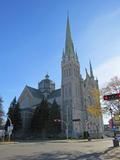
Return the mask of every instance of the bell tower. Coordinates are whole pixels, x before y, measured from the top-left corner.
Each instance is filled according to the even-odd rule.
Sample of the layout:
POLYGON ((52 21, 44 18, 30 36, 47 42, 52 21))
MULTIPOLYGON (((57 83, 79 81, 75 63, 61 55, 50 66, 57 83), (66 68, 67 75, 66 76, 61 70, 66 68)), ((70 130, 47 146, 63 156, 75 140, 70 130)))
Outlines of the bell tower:
POLYGON ((65 50, 63 50, 62 60, 61 63, 62 79, 61 83, 62 95, 62 110, 61 112, 63 124, 62 122, 62 128, 64 133, 66 132, 64 122, 68 125, 68 132, 69 136, 75 136, 75 137, 79 134, 80 128, 80 120, 79 122, 80 116, 80 108, 81 104, 80 95, 80 65, 78 59, 77 53, 75 53, 74 47, 71 35, 69 19, 69 17, 67 17, 66 35, 65 46, 65 50), (79 121, 74 121, 77 120, 79 121))

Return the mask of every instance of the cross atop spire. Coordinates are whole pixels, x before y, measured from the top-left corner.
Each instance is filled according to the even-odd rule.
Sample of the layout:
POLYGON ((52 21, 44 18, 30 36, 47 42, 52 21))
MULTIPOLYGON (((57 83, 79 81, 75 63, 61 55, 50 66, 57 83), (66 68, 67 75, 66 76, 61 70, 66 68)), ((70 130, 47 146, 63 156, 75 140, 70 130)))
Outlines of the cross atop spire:
POLYGON ((69 19, 69 15, 67 15, 67 22, 66 31, 66 35, 65 48, 65 54, 69 55, 74 54, 74 48, 71 35, 70 26, 69 19))
POLYGON ((49 79, 49 77, 48 72, 45 76, 45 79, 49 79))

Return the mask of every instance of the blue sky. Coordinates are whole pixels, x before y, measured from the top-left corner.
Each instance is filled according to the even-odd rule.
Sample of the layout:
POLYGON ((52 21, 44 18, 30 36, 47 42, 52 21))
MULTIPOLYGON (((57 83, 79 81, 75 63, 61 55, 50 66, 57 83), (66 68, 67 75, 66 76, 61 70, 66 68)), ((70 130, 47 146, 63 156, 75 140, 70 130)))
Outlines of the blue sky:
POLYGON ((1 0, 0 3, 0 60, 0 95, 3 97, 5 110, 6 112, 12 99, 16 96, 18 97, 26 84, 37 88, 37 82, 43 79, 45 74, 48 73, 51 79, 55 81, 58 89, 60 87, 61 79, 61 61, 62 51, 64 47, 66 24, 67 11, 69 11, 70 22, 71 26, 72 37, 74 42, 74 46, 78 53, 80 63, 81 67, 81 72, 84 77, 85 72, 84 69, 89 67, 89 60, 91 60, 95 74, 98 78, 100 85, 101 86, 113 76, 116 75, 120 76, 119 70, 120 64, 119 65, 120 59, 120 0, 50 0, 5 0, 1 0))

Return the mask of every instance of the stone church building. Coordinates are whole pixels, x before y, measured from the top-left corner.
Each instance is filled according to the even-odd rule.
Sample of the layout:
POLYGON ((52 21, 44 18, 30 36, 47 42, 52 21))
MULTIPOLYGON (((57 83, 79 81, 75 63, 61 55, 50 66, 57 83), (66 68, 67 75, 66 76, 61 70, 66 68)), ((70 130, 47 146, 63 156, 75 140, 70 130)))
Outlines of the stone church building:
POLYGON ((81 74, 80 73, 80 65, 77 54, 74 49, 74 45, 72 40, 69 21, 69 17, 67 17, 66 35, 65 44, 65 48, 62 55, 61 66, 61 86, 60 90, 55 88, 55 83, 51 80, 50 80, 48 75, 46 75, 44 79, 38 83, 38 88, 34 88, 26 85, 20 96, 18 100, 18 101, 20 105, 21 112, 23 125, 23 129, 25 129, 29 128, 31 118, 33 114, 33 112, 39 103, 42 101, 43 97, 44 97, 51 103, 55 100, 60 105, 61 111, 61 119, 62 130, 65 135, 66 133, 66 127, 68 127, 68 132, 69 136, 76 137, 82 136, 84 131, 89 131, 90 135, 94 137, 102 137, 103 135, 103 124, 102 115, 98 117, 95 117, 88 113, 87 108, 88 107, 94 103, 93 101, 93 97, 91 95, 91 90, 94 88, 99 89, 98 82, 99 81, 94 78, 94 75, 92 69, 91 62, 90 65, 90 73, 86 72, 86 77, 87 78, 83 79, 81 74))

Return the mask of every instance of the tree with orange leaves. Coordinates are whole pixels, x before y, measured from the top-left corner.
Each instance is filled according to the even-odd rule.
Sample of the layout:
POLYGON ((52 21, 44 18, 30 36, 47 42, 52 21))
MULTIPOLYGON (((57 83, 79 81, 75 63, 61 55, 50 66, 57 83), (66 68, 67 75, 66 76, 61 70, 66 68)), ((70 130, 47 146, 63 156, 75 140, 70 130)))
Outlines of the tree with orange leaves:
POLYGON ((97 88, 93 88, 90 92, 92 97, 93 97, 93 104, 89 106, 88 106, 87 110, 92 116, 97 117, 101 116, 102 115, 102 111, 100 105, 100 94, 98 89, 97 88))

